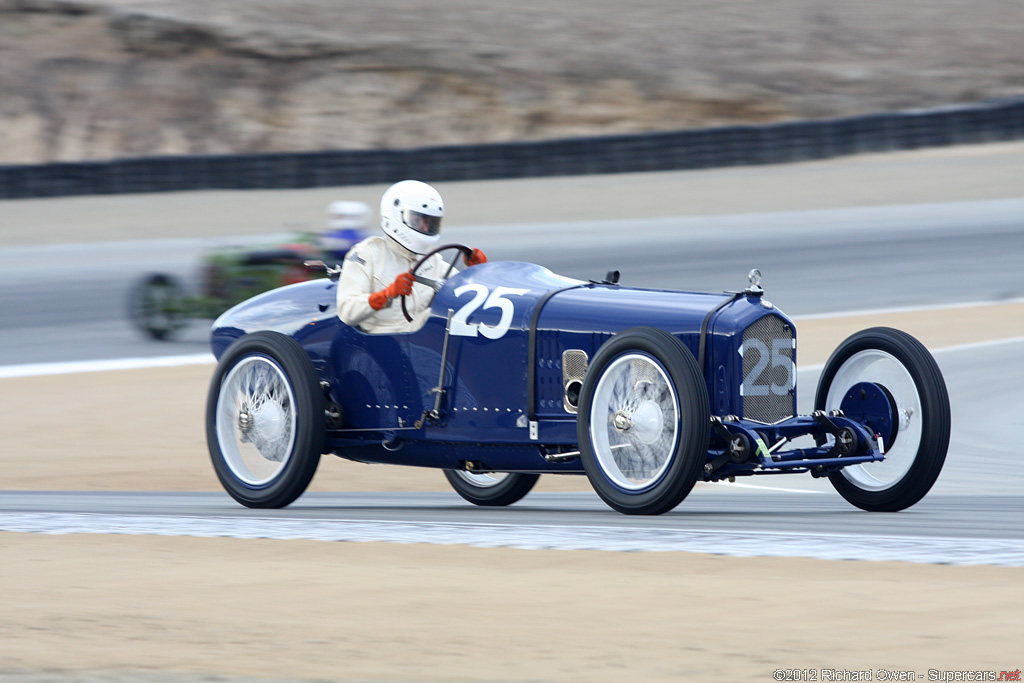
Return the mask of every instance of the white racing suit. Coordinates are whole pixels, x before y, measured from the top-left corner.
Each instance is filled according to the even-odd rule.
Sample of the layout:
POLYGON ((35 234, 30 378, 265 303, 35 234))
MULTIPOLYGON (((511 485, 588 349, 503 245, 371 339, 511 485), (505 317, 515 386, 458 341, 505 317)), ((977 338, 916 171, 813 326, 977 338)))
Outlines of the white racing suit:
MULTIPOLYGON (((420 257, 388 237, 372 236, 358 243, 350 249, 345 259, 337 289, 337 314, 342 321, 367 333, 398 333, 415 331, 423 325, 429 315, 428 305, 434 293, 430 287, 414 282, 412 293, 406 297, 407 310, 414 320, 408 323, 403 314, 400 299, 395 298, 377 312, 371 307, 368 300, 370 294, 390 286, 399 274, 410 270, 420 257)), ((416 274, 432 279, 440 279, 449 268, 441 255, 437 254, 419 268, 416 274)), ((451 275, 458 269, 452 268, 451 275)))

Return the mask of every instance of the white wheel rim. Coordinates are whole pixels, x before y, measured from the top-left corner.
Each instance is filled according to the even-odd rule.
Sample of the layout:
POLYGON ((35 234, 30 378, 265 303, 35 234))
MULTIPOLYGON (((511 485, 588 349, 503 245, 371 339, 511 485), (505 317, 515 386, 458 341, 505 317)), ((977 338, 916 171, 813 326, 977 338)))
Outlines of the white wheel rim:
POLYGON ((256 487, 267 484, 283 471, 292 455, 296 434, 295 396, 292 388, 281 368, 269 358, 261 356, 250 356, 236 363, 222 383, 218 398, 216 418, 216 432, 221 453, 228 468, 243 483, 256 487))
POLYGON ((597 384, 591 404, 589 435, 598 465, 611 482, 622 489, 634 491, 646 488, 663 476, 673 460, 679 436, 679 406, 676 391, 663 368, 652 357, 639 353, 630 353, 616 359, 606 367, 597 384))
POLYGON ((509 473, 474 473, 461 470, 454 470, 457 475, 467 483, 473 486, 481 488, 490 488, 501 484, 509 475, 509 473))
POLYGON ((884 386, 889 392, 895 401, 899 418, 899 428, 893 448, 884 443, 887 450, 883 461, 845 467, 841 471, 842 475, 862 490, 877 491, 888 489, 906 475, 916 458, 921 444, 923 415, 920 397, 915 382, 905 366, 892 355, 880 350, 870 349, 855 354, 844 362, 834 377, 827 393, 825 410, 839 408, 847 390, 859 382, 870 382, 884 386))

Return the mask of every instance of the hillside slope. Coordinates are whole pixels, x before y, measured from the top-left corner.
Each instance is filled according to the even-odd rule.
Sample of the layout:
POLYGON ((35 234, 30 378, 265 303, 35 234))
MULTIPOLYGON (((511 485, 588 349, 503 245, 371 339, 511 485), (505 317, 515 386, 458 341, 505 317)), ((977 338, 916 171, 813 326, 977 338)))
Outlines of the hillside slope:
POLYGON ((939 0, 899 3, 876 0, 844 4, 797 0, 711 2, 707 0, 569 0, 557 3, 522 0, 512 8, 470 0, 373 0, 247 0, 0 0, 0 163, 30 163, 159 154, 289 151, 329 148, 402 147, 675 129, 718 124, 846 115, 898 108, 933 106, 1024 93, 1024 5, 1017 0, 939 0))

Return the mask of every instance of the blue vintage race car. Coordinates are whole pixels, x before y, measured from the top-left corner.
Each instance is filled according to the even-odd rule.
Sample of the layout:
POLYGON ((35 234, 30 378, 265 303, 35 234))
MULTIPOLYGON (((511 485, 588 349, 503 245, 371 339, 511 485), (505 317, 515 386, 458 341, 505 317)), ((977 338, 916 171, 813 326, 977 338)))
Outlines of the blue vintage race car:
MULTIPOLYGON (((677 507, 697 482, 792 472, 828 478, 844 499, 865 510, 897 511, 919 502, 938 478, 950 439, 950 407, 944 380, 932 356, 919 341, 893 328, 870 328, 841 343, 823 368, 812 415, 796 415, 796 331, 793 321, 765 298, 755 270, 747 290, 734 293, 700 293, 620 287, 614 272, 601 282, 579 282, 526 262, 493 262, 465 269, 442 281, 418 280, 435 288, 430 317, 420 330, 406 334, 370 335, 341 323, 335 312, 337 270, 328 267, 329 278, 282 287, 234 306, 214 323, 211 342, 218 364, 207 400, 207 438, 215 471, 229 495, 249 507, 285 507, 305 492, 324 452, 355 461, 440 468, 459 495, 476 505, 510 505, 525 496, 543 473, 585 474, 604 502, 625 514, 660 514, 677 507)), ((470 251, 462 245, 447 245, 450 263, 470 251)))

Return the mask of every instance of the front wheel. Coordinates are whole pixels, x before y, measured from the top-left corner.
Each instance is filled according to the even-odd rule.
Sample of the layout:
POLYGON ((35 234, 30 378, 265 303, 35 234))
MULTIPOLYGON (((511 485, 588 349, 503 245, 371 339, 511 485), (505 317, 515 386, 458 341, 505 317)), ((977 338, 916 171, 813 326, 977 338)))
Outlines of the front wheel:
POLYGON ((845 500, 862 509, 870 511, 898 511, 914 505, 930 490, 939 475, 947 453, 951 426, 950 406, 946 385, 935 359, 920 342, 906 333, 890 328, 873 328, 853 334, 837 348, 824 367, 816 393, 815 408, 821 410, 836 409, 855 398, 857 384, 869 383, 880 386, 890 402, 895 427, 883 461, 849 466, 829 475, 829 481, 845 500))
POLYGON ((710 413, 708 391, 702 374, 691 352, 678 338, 660 329, 640 326, 617 334, 597 351, 585 378, 580 398, 577 431, 582 463, 593 488, 610 507, 627 514, 661 514, 675 508, 693 488, 707 459, 710 436, 710 413))
POLYGON ((324 400, 316 371, 308 355, 292 338, 273 332, 257 332, 241 338, 225 352, 215 372, 208 396, 206 422, 208 447, 215 471, 225 490, 238 502, 251 508, 278 508, 287 506, 304 492, 314 476, 322 451, 324 436, 324 400))
POLYGON ((453 488, 461 497, 475 505, 493 507, 510 505, 520 500, 528 494, 539 479, 539 475, 519 473, 475 473, 462 470, 445 470, 444 474, 453 488))

